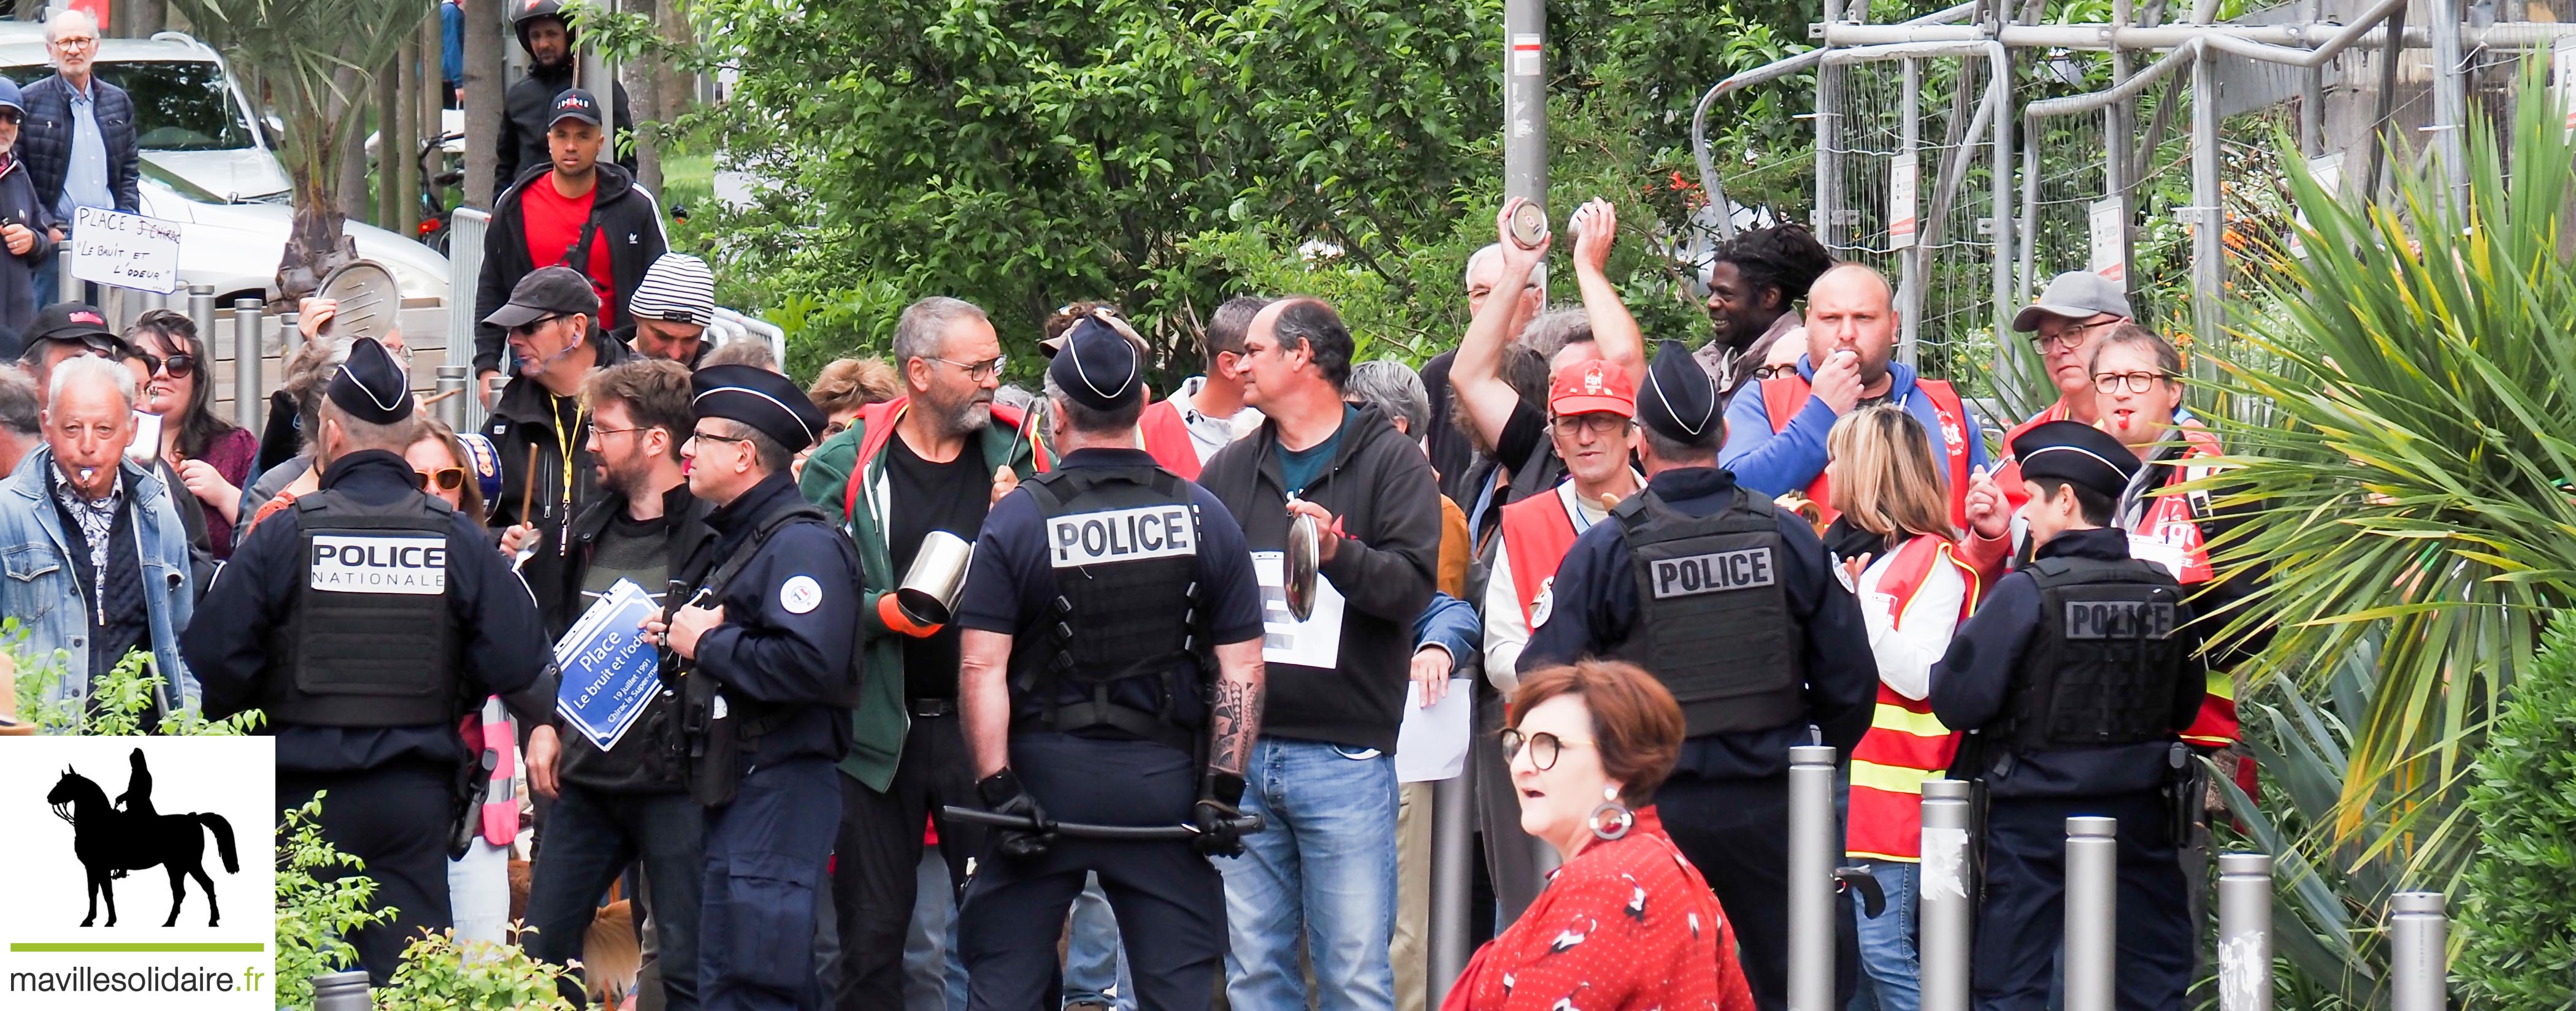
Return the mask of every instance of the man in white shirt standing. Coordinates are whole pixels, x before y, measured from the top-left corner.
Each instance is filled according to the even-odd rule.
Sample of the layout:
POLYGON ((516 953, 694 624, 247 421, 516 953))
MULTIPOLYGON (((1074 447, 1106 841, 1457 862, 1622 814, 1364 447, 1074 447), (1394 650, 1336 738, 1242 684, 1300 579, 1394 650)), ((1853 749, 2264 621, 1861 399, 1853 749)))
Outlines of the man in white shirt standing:
POLYGON ((1246 405, 1240 367, 1250 323, 1271 300, 1252 296, 1237 296, 1222 304, 1210 318, 1205 331, 1206 374, 1185 379, 1171 396, 1148 407, 1140 423, 1149 444, 1156 442, 1155 432, 1184 429, 1202 465, 1239 435, 1257 428, 1264 419, 1260 411, 1246 405))

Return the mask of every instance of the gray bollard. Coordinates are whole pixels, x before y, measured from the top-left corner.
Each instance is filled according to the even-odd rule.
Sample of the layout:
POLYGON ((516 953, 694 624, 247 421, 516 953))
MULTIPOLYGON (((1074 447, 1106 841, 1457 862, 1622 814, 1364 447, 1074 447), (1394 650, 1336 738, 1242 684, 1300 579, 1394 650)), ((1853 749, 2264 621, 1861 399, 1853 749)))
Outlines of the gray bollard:
POLYGON ((2220 875, 2217 888, 2219 905, 2218 991, 2221 1011, 2271 1011, 2273 1004, 2273 958, 2270 934, 2273 897, 2272 857, 2257 853, 2229 853, 2218 856, 2220 875))
MULTIPOLYGON (((1476 771, 1471 763, 1456 776, 1433 783, 1432 830, 1430 858, 1429 919, 1426 944, 1428 1001, 1432 1008, 1444 1003, 1451 985, 1465 969, 1474 946, 1470 913, 1475 856, 1471 777, 1476 771)), ((1474 682, 1462 679, 1452 681, 1451 692, 1474 692, 1474 682)))
POLYGON ((254 433, 263 432, 265 398, 261 330, 262 300, 255 298, 239 298, 234 301, 235 421, 243 428, 254 433))
POLYGON ((371 1011, 373 1006, 369 975, 363 970, 351 970, 313 976, 314 1002, 313 1011, 371 1011))
POLYGON ((2066 820, 2063 967, 2066 1011, 2114 1011, 2116 1004, 2115 967, 2116 948, 2117 822, 2114 818, 2078 816, 2066 820))
POLYGON ((1921 809, 1922 832, 1918 911, 1920 1006, 1923 1011, 1969 1011, 1972 927, 1975 902, 1969 862, 1972 786, 1967 781, 1944 779, 1924 782, 1921 809))
POLYGON ((277 316, 280 330, 281 363, 291 359, 305 342, 298 328, 299 316, 298 312, 288 311, 277 316))
POLYGON ((1834 798, 1836 750, 1828 745, 1792 746, 1788 776, 1789 836, 1787 895, 1788 964, 1787 1011, 1834 1011, 1835 983, 1836 911, 1834 870, 1841 856, 1834 798))
POLYGON ((2446 1005, 2447 945, 2447 920, 2444 910, 2444 896, 2437 892, 2401 892, 2392 896, 2389 922, 2391 973, 2391 1006, 2394 1011, 2443 1011, 2446 1005))
MULTIPOLYGON (((188 287, 185 302, 185 310, 210 356, 214 342, 217 311, 213 288, 205 284, 188 287)), ((207 362, 204 366, 210 371, 213 363, 207 362)), ((211 382, 210 375, 200 382, 211 382)))
POLYGON ((442 365, 437 368, 436 393, 446 398, 438 403, 438 415, 453 431, 468 432, 466 406, 470 397, 471 365, 442 365))

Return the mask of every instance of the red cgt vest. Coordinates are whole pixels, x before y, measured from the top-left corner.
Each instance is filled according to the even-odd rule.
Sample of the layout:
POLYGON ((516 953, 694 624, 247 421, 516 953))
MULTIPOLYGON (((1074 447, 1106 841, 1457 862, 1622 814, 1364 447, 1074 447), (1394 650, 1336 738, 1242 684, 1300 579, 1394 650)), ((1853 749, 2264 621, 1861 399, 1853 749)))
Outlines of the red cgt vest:
MULTIPOLYGON (((1965 410, 1956 389, 1944 380, 1918 379, 1915 384, 1930 400, 1942 427, 1936 444, 1947 460, 1950 521, 1954 528, 1965 529, 1967 525, 1964 508, 1966 490, 1970 476, 1970 439, 1982 437, 1967 426, 1965 410)), ((1812 393, 1810 383, 1802 376, 1794 374, 1762 381, 1761 394, 1773 433, 1784 431, 1812 393)), ((1826 523, 1840 515, 1832 506, 1827 477, 1821 471, 1804 493, 1815 503, 1826 523)))
MULTIPOLYGON (((1934 717, 1928 700, 1908 700, 1881 682, 1872 725, 1854 749, 1851 757, 1847 854, 1854 857, 1910 862, 1920 861, 1920 812, 1922 781, 1944 777, 1957 748, 1958 736, 1934 717)), ((1967 586, 1956 620, 1964 621, 1978 601, 1978 581, 1974 570, 1954 556, 1953 544, 1939 537, 1922 534, 1897 548, 1878 584, 1878 591, 1893 597, 1894 626, 1903 628, 1916 595, 1939 564, 1953 567, 1967 586)))
MULTIPOLYGON (((2215 576, 2199 521, 2208 510, 2205 494, 2163 494, 2147 499, 2145 515, 2131 533, 2133 539, 2157 542, 2180 553, 2183 565, 2176 578, 2187 588, 2207 582, 2215 576)), ((2205 747, 2224 747, 2237 741, 2240 731, 2232 673, 2212 668, 2207 675, 2206 692, 2200 712, 2182 736, 2186 742, 2205 747)), ((2174 428, 2187 442, 2184 452, 2170 467, 2167 486, 2204 478, 2215 468, 2208 461, 2223 454, 2216 437, 2198 422, 2184 421, 2174 428)))
POLYGON ((1144 449, 1164 468, 1187 480, 1197 481, 1202 465, 1190 433, 1178 409, 1170 399, 1149 404, 1140 418, 1144 449))
POLYGON ((1528 496, 1502 507, 1499 528, 1505 544, 1514 587, 1529 627, 1535 628, 1538 623, 1534 615, 1536 602, 1546 593, 1562 561, 1579 535, 1573 524, 1570 501, 1574 485, 1569 481, 1550 493, 1528 496))

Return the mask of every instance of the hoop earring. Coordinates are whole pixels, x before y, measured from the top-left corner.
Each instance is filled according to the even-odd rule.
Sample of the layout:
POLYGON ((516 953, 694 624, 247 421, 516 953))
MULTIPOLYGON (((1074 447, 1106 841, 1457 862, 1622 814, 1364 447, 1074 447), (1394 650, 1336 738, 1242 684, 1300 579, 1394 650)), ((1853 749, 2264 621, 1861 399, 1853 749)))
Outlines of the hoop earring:
POLYGON ((1618 790, 1616 786, 1609 786, 1604 789, 1605 801, 1592 810, 1586 825, 1595 836, 1605 841, 1613 841, 1624 837, 1634 826, 1634 814, 1618 801, 1618 790))

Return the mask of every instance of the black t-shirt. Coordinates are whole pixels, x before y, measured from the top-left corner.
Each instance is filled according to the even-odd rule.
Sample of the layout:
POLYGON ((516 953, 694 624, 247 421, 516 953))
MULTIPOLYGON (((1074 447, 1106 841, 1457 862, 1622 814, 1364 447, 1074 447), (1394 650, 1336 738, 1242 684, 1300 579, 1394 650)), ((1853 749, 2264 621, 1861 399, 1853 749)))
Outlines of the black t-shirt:
MULTIPOLYGON (((933 531, 946 531, 973 543, 989 509, 992 473, 982 466, 983 458, 972 438, 954 461, 942 464, 922 460, 898 434, 887 444, 887 475, 890 482, 889 548, 894 569, 890 582, 899 582, 915 560, 923 540, 933 531)), ((960 655, 958 627, 953 622, 933 636, 904 640, 904 663, 907 697, 918 699, 955 699, 960 655)))

